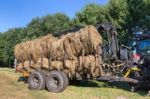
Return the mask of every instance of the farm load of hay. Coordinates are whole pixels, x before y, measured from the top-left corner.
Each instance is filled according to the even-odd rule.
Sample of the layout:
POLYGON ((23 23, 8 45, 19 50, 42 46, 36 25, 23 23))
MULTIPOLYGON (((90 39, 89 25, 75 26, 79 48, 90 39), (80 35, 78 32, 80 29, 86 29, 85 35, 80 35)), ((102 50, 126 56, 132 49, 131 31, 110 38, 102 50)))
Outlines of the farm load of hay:
POLYGON ((50 34, 40 38, 29 41, 24 42, 16 45, 14 51, 18 64, 17 65, 17 69, 20 70, 24 69, 28 71, 30 71, 34 68, 38 68, 46 70, 51 70, 55 69, 63 71, 71 77, 77 77, 75 76, 80 75, 82 76, 86 74, 90 74, 91 77, 95 77, 100 76, 101 72, 100 69, 100 65, 102 61, 100 55, 97 54, 101 54, 101 50, 100 46, 102 43, 102 39, 96 28, 93 26, 85 26, 87 27, 83 28, 76 32, 72 32, 58 37, 54 37, 50 34))

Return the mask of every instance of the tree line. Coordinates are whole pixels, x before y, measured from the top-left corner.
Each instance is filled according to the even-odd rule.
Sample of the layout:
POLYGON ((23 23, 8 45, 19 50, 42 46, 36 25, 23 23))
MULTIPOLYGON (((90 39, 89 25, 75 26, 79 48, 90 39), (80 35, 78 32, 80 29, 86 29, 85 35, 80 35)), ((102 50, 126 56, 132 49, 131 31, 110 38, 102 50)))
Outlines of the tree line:
POLYGON ((51 14, 41 17, 37 17, 32 19, 26 26, 26 27, 13 28, 3 33, 0 33, 0 66, 12 66, 14 61, 14 52, 13 54, 14 46, 18 43, 23 42, 29 40, 35 39, 35 38, 43 36, 50 33, 54 35, 61 33, 61 31, 80 26, 90 25, 94 25, 102 23, 111 22, 116 28, 118 32, 119 38, 120 43, 129 44, 133 36, 134 33, 140 31, 140 30, 147 31, 150 29, 150 0, 109 0, 107 4, 103 5, 95 4, 94 3, 88 4, 75 14, 75 18, 71 19, 66 15, 62 13, 58 13, 51 15, 51 14))

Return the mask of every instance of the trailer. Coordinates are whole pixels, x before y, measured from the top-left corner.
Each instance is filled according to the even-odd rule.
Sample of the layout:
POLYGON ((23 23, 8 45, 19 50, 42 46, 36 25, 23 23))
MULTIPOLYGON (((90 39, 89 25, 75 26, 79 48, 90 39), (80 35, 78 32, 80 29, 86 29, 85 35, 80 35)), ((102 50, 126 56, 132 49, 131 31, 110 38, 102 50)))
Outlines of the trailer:
POLYGON ((112 24, 108 23, 103 23, 105 24, 101 24, 94 26, 87 26, 83 28, 79 29, 73 30, 74 32, 68 31, 71 33, 62 33, 64 34, 57 37, 53 37, 52 35, 48 35, 34 40, 21 43, 16 45, 15 47, 16 67, 16 71, 22 72, 25 77, 28 77, 29 88, 35 90, 41 90, 47 88, 48 91, 57 93, 65 90, 69 84, 69 81, 74 80, 85 80, 94 79, 99 81, 103 80, 110 81, 118 81, 130 83, 134 86, 142 82, 138 79, 131 76, 136 72, 140 72, 141 70, 137 64, 133 64, 130 51, 130 47, 123 45, 119 45, 117 37, 118 35, 116 30, 112 24))

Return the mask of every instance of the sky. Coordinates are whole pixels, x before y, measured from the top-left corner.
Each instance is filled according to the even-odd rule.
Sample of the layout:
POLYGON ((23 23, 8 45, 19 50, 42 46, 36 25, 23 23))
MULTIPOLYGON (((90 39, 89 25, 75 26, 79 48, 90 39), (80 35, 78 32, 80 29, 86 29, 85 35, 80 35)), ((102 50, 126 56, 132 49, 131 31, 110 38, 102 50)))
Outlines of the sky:
POLYGON ((71 18, 73 18, 74 17, 76 12, 80 11, 80 9, 84 7, 86 4, 90 3, 94 3, 103 5, 107 3, 107 0, 0 0, 0 32, 4 32, 11 28, 19 27, 23 27, 27 25, 33 18, 38 17, 44 16, 48 14, 54 14, 58 12, 64 13, 70 17, 71 18))

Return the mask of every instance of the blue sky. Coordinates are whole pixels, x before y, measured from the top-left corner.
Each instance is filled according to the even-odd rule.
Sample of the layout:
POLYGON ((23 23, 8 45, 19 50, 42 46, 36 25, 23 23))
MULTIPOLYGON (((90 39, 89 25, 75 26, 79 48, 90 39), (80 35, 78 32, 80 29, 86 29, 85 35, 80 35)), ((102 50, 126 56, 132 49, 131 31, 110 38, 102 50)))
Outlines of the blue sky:
POLYGON ((0 0, 0 32, 4 32, 8 30, 10 28, 19 27, 23 27, 27 25, 31 20, 31 19, 36 17, 38 16, 40 17, 49 14, 53 14, 59 12, 65 13, 66 14, 71 18, 73 18, 74 17, 76 12, 78 11, 84 6, 89 3, 95 3, 103 5, 107 3, 107 0, 0 0))

